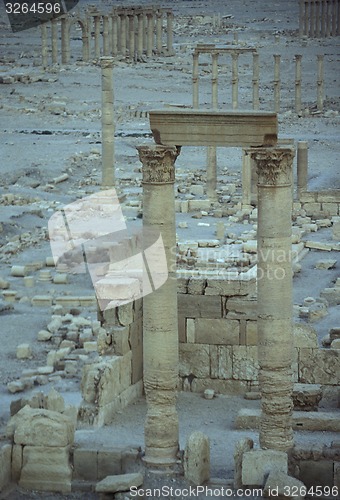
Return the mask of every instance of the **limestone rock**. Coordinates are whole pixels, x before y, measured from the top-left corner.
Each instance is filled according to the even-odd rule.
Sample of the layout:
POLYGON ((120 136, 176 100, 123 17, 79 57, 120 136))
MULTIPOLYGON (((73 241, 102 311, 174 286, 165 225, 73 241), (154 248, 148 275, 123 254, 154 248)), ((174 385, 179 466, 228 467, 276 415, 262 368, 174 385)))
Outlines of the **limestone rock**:
POLYGON ((318 347, 318 342, 316 330, 312 327, 306 324, 302 323, 294 323, 293 327, 293 331, 294 347, 297 348, 303 348, 307 347, 316 348, 318 347))
POLYGON ((95 491, 101 493, 112 493, 124 491, 129 491, 132 486, 138 487, 143 484, 143 477, 141 473, 129 473, 131 474, 114 475, 108 476, 101 481, 96 485, 95 491))
POLYGON ((269 474, 264 487, 263 493, 264 497, 274 498, 281 499, 290 499, 299 500, 305 496, 299 496, 287 495, 287 491, 291 492, 295 490, 299 492, 304 486, 302 482, 293 477, 288 476, 288 475, 277 470, 272 470, 269 474))
POLYGON ((251 450, 254 444, 252 439, 248 438, 244 438, 237 442, 235 446, 234 455, 234 461, 235 465, 234 474, 234 488, 237 489, 242 487, 242 464, 243 454, 251 450))
POLYGON ((242 484, 248 486, 258 485, 259 486, 263 486, 265 482, 265 477, 273 470, 277 470, 283 473, 287 474, 288 462, 287 454, 285 452, 273 450, 252 450, 243 454, 242 467, 242 484))
POLYGON ((16 355, 17 358, 20 359, 31 359, 32 357, 32 350, 29 344, 24 343, 17 346, 16 355))
POLYGON ((191 434, 188 438, 184 454, 184 472, 185 478, 195 485, 198 486, 210 479, 210 443, 208 438, 201 432, 198 431, 191 434))
POLYGON ((13 439, 16 444, 47 447, 64 447, 72 444, 74 439, 74 425, 70 418, 57 412, 43 409, 35 409, 25 406, 15 415, 8 421, 6 433, 8 437, 13 439))
POLYGON ((326 270, 331 269, 335 267, 337 262, 336 259, 324 259, 317 261, 317 262, 315 266, 316 269, 324 269, 326 270))
POLYGON ((294 410, 313 411, 318 411, 318 405, 322 398, 322 390, 320 385, 316 384, 303 384, 295 383, 293 390, 293 398, 294 410))

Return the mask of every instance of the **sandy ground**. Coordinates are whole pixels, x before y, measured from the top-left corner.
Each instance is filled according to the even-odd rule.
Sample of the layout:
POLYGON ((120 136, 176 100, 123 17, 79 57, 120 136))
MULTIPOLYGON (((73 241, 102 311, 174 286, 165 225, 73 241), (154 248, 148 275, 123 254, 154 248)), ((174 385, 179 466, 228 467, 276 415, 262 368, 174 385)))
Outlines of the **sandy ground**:
MULTIPOLYGON (((30 306, 31 296, 54 288, 58 296, 67 293, 84 295, 93 293, 90 278, 85 275, 71 275, 68 286, 36 283, 33 289, 24 288, 23 279, 10 277, 10 267, 41 260, 51 255, 47 232, 47 221, 57 207, 98 190, 100 185, 100 109, 101 105, 100 68, 96 62, 86 65, 79 61, 81 52, 80 31, 72 27, 72 59, 70 65, 53 67, 43 70, 40 65, 40 34, 38 28, 12 34, 1 2, 0 7, 0 76, 22 74, 31 76, 31 82, 0 85, 0 197, 11 194, 22 198, 22 202, 13 206, 0 202, 0 249, 1 277, 10 282, 10 288, 19 292, 13 310, 0 312, 0 429, 9 417, 9 402, 19 397, 8 393, 6 384, 19 377, 23 369, 44 365, 50 347, 36 341, 37 332, 46 326, 50 318, 50 310, 30 306), (25 361, 16 359, 16 346, 25 341, 33 347, 33 360, 25 361), (70 175, 67 181, 54 185, 50 181, 62 173, 70 175), (18 236, 28 232, 27 244, 22 243, 18 252, 18 236)), ((138 64, 117 61, 114 68, 114 81, 116 116, 116 177, 129 202, 137 201, 141 191, 141 175, 136 146, 151 140, 148 119, 139 117, 141 112, 170 103, 190 106, 192 101, 191 73, 192 69, 192 48, 199 42, 222 44, 231 42, 236 31, 241 44, 257 47, 260 55, 260 101, 262 110, 273 110, 273 54, 281 54, 282 110, 279 116, 279 137, 309 141, 309 189, 323 189, 340 187, 339 150, 339 39, 303 40, 298 39, 298 1, 266 2, 262 0, 161 2, 162 6, 171 6, 175 12, 174 36, 175 56, 154 59, 138 64), (303 113, 298 117, 294 112, 294 54, 303 54, 303 113), (316 54, 325 54, 325 108, 323 113, 315 115, 316 95, 316 54), (218 13, 228 17, 224 28, 214 30, 207 17, 218 13)), ((201 429, 211 438, 212 475, 227 480, 233 477, 233 445, 244 435, 257 439, 257 433, 234 431, 233 423, 239 408, 259 405, 241 398, 221 396, 211 401, 203 400, 200 395, 183 393, 179 399, 181 447, 192 430, 201 429)), ((143 446, 143 424, 146 402, 142 399, 114 418, 112 426, 98 430, 78 430, 77 440, 93 439, 97 442, 131 443, 143 446)), ((314 270, 317 259, 338 257, 335 252, 310 251, 303 261, 301 271, 294 280, 294 304, 301 304, 306 296, 316 297, 339 276, 339 262, 335 270, 314 270)), ((204 148, 184 147, 176 164, 179 188, 190 174, 195 182, 204 184, 206 159, 204 148)), ((241 150, 234 148, 218 148, 218 184, 237 183, 236 195, 241 193, 241 150)), ((189 214, 177 214, 178 222, 188 222, 188 229, 177 228, 179 239, 214 238, 216 218, 204 217, 210 227, 203 227, 189 214)), ((240 65, 240 109, 248 109, 251 104, 251 60, 246 57, 240 65)), ((53 384, 73 404, 80 403, 79 376, 38 388, 47 392, 53 384)), ((230 65, 221 60, 224 65, 219 74, 219 98, 222 108, 231 109, 230 65)), ((209 62, 203 58, 200 68, 200 103, 208 108, 211 98, 209 62)), ((334 326, 339 326, 339 307, 330 307, 326 316, 314 324, 320 339, 334 326)), ((296 441, 312 440, 328 443, 335 437, 328 433, 299 433, 296 441)), ((140 226, 137 209, 126 203, 122 208, 129 225, 140 226)), ((307 235, 309 239, 328 241, 332 238, 330 228, 307 235)), ((59 498, 55 496, 32 496, 16 491, 9 498, 59 498)), ((238 234, 252 227, 234 223, 229 230, 238 234)), ((97 314, 93 307, 81 310, 81 314, 94 320, 97 314)), ((324 406, 335 406, 333 401, 323 401, 324 406)), ((109 2, 98 2, 104 9, 109 2)), ((80 1, 80 9, 87 2, 80 1)))

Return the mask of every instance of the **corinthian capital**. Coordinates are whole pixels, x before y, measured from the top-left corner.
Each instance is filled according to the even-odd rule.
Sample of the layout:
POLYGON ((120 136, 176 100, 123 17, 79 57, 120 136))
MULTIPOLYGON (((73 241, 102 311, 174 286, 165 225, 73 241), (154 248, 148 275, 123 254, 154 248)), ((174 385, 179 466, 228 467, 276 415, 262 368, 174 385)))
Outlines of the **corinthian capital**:
POLYGON ((251 156, 255 162, 258 176, 258 185, 263 186, 280 186, 291 185, 292 181, 292 165, 295 152, 293 148, 259 148, 258 150, 252 151, 251 156))
POLYGON ((137 146, 140 160, 143 165, 142 171, 143 177, 142 182, 146 184, 170 184, 175 182, 175 161, 180 151, 174 146, 170 146, 150 145, 144 146, 137 146))

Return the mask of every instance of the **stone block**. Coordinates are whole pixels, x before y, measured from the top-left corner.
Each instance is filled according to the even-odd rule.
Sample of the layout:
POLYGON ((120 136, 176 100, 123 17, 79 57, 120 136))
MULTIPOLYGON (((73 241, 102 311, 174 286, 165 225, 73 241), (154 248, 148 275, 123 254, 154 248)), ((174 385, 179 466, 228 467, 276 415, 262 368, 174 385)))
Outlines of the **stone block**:
POLYGON ((238 317, 241 319, 246 319, 257 320, 257 298, 238 298, 232 297, 227 300, 226 305, 226 311, 227 317, 230 312, 233 312, 233 317, 238 317))
POLYGON ((25 489, 43 491, 57 491, 63 493, 71 492, 72 469, 69 463, 70 447, 57 447, 25 446, 23 452, 23 466, 20 477, 19 486, 25 489))
POLYGON ((326 299, 329 306, 333 306, 340 305, 340 288, 335 287, 333 288, 325 288, 322 292, 321 290, 320 296, 325 299, 326 299))
POLYGON ((179 316, 183 316, 189 318, 215 318, 217 319, 222 317, 222 310, 221 297, 217 295, 215 296, 201 296, 185 294, 178 294, 178 312, 179 316))
POLYGON ((293 393, 293 398, 294 410, 309 411, 317 411, 319 403, 322 398, 322 390, 320 385, 316 384, 298 384, 294 384, 293 393))
POLYGON ((120 385, 121 391, 125 390, 127 388, 131 385, 132 367, 132 351, 130 351, 124 356, 120 357, 120 385))
MULTIPOLYGON (((23 446, 14 444, 12 447, 11 466, 11 473, 12 481, 17 483, 19 481, 21 473, 23 458, 23 446)), ((0 490, 1 492, 1 487, 0 490)))
POLYGON ((108 476, 97 484, 95 490, 99 493, 112 493, 124 491, 129 491, 132 486, 137 488, 143 484, 143 478, 142 474, 138 473, 129 473, 131 474, 113 475, 108 476))
POLYGON ((299 478, 305 485, 308 488, 319 486, 324 487, 333 485, 333 462, 328 460, 322 460, 318 461, 310 460, 304 460, 300 461, 299 468, 299 478))
POLYGON ((251 294, 255 292, 256 284, 256 279, 240 279, 234 278, 236 279, 208 279, 208 284, 204 291, 205 295, 218 295, 225 296, 238 295, 242 295, 240 296, 251 294))
POLYGON ((98 479, 100 480, 110 475, 118 475, 122 473, 122 449, 107 449, 109 450, 102 449, 98 449, 98 479))
POLYGON ((317 349, 301 348, 299 351, 299 382, 311 384, 340 385, 340 351, 333 349, 317 349))
POLYGON ((195 343, 195 320, 190 318, 189 317, 186 321, 186 342, 189 343, 195 343))
POLYGON ((187 341, 186 338, 186 318, 182 316, 178 316, 178 333, 179 341, 180 343, 184 343, 187 341))
POLYGON ((298 500, 302 500, 305 495, 293 494, 302 491, 305 485, 297 479, 277 470, 272 470, 269 474, 264 485, 263 496, 269 498, 284 498, 298 500), (290 495, 286 494, 291 491, 290 495))
POLYGON ((205 282, 204 278, 200 277, 194 277, 189 279, 187 287, 188 294, 193 295, 202 295, 204 291, 205 283, 205 282))
POLYGON ((242 466, 243 454, 253 449, 253 440, 249 438, 244 438, 236 443, 234 451, 234 489, 238 489, 242 487, 242 466))
POLYGON ((327 243, 314 241, 309 241, 309 240, 305 242, 305 247, 308 248, 319 250, 327 251, 331 251, 332 249, 332 245, 331 243, 327 243))
POLYGON ((30 345, 25 343, 18 345, 16 351, 16 355, 17 359, 28 359, 32 358, 32 350, 30 345))
POLYGON ((258 337, 257 322, 255 321, 246 321, 246 337, 245 341, 247 346, 257 346, 258 344, 258 337))
POLYGON ((340 217, 339 220, 337 220, 333 221, 332 230, 332 236, 333 240, 338 241, 340 241, 340 217))
POLYGON ((26 406, 10 419, 7 425, 7 436, 13 438, 15 444, 46 447, 64 447, 72 444, 74 439, 74 424, 70 418, 57 412, 43 409, 36 409, 26 406))
POLYGON ((211 204, 210 200, 189 200, 188 204, 188 208, 189 212, 201 210, 208 210, 211 208, 211 204))
POLYGON ((120 327, 116 326, 112 328, 112 334, 114 349, 114 351, 116 355, 123 356, 129 352, 131 348, 129 341, 129 327, 120 327))
POLYGON ((334 202, 333 203, 329 202, 323 202, 321 206, 322 206, 322 211, 324 215, 330 216, 334 216, 338 215, 338 203, 334 202))
POLYGON ((336 266, 337 260, 335 259, 321 259, 323 260, 318 260, 315 266, 316 269, 322 269, 326 270, 334 268, 336 266))
POLYGON ((304 207, 303 207, 305 211, 307 216, 313 216, 315 215, 320 216, 321 208, 321 203, 314 202, 310 202, 308 203, 304 203, 304 207))
POLYGON ((122 306, 117 307, 117 315, 119 323, 123 326, 127 326, 131 324, 133 321, 133 302, 129 302, 129 303, 121 305, 122 306))
POLYGON ((195 342, 205 344, 230 345, 239 345, 239 321, 235 320, 221 319, 194 319, 195 329, 195 342))
POLYGON ((209 438, 205 436, 202 432, 197 431, 192 433, 189 437, 187 441, 184 453, 184 475, 186 479, 196 486, 200 485, 209 480, 210 476, 210 445, 209 438))
POLYGON ((218 346, 210 345, 210 377, 224 380, 232 378, 232 348, 225 346, 218 346))
POLYGON ((73 465, 74 473, 73 471, 74 478, 81 479, 87 481, 96 481, 98 478, 97 455, 98 453, 97 449, 93 449, 75 448, 73 454, 73 465))
POLYGON ((251 450, 244 453, 242 463, 242 484, 246 486, 264 486, 267 475, 274 470, 287 474, 288 466, 288 458, 285 452, 273 450, 251 450))
POLYGON ((210 374, 210 366, 209 347, 208 345, 188 344, 179 344, 179 373, 181 377, 185 377, 191 375, 200 378, 209 378, 210 374))
POLYGON ((8 486, 11 481, 11 461, 12 445, 8 444, 2 444, 0 448, 0 492, 4 490, 8 486))
POLYGON ((233 346, 232 350, 232 354, 233 372, 232 378, 237 380, 241 380, 258 381, 258 372, 259 368, 258 361, 258 351, 257 346, 233 346))
POLYGON ((293 323, 293 340, 295 348, 317 348, 318 346, 317 332, 313 327, 307 324, 303 323, 293 323))

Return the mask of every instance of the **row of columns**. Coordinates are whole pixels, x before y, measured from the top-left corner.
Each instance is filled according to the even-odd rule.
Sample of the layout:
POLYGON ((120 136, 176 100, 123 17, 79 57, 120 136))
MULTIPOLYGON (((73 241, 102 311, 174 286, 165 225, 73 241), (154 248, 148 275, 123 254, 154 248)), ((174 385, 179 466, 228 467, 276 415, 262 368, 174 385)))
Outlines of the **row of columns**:
POLYGON ((299 27, 299 35, 320 38, 340 35, 340 0, 300 0, 299 27))
MULTIPOLYGON (((238 109, 239 65, 239 53, 234 49, 226 49, 231 53, 232 63, 231 67, 232 73, 231 83, 232 85, 232 109, 238 109)), ((317 70, 316 91, 317 111, 323 111, 324 91, 324 55, 319 54, 317 56, 317 70)), ((281 74, 280 70, 281 60, 281 56, 275 53, 274 58, 274 77, 273 82, 274 104, 274 112, 280 113, 281 97, 281 74)), ((294 108, 297 113, 301 112, 302 108, 302 55, 295 55, 295 103, 294 108)), ((218 108, 218 55, 226 51, 221 52, 217 49, 211 49, 212 70, 211 75, 212 98, 211 103, 213 109, 218 108)), ((192 78, 193 100, 193 108, 198 110, 199 104, 199 59, 200 49, 195 49, 193 56, 193 69, 192 78)), ((253 92, 252 101, 254 110, 259 110, 259 54, 253 50, 253 75, 252 84, 253 92)))
MULTIPOLYGON (((82 27, 82 61, 88 62, 91 55, 90 39, 93 32, 94 40, 94 57, 99 59, 101 55, 108 56, 114 56, 121 55, 135 60, 144 56, 151 57, 153 53, 173 55, 173 12, 169 10, 151 8, 149 9, 114 9, 110 14, 104 15, 99 12, 88 10, 86 18, 77 19, 66 15, 49 22, 51 35, 51 56, 52 64, 58 64, 58 48, 59 20, 61 24, 61 64, 68 64, 70 60, 70 32, 72 24, 77 23, 82 27), (164 15, 166 15, 166 45, 163 47, 163 23, 164 15)), ((47 23, 41 25, 42 63, 44 67, 48 66, 48 44, 47 23)))
MULTIPOLYGON (((260 426, 260 444, 263 449, 289 450, 293 445, 292 416, 292 360, 293 356, 292 341, 292 283, 291 250, 292 166, 294 152, 292 148, 259 148, 252 153, 258 177, 258 342, 260 388, 262 397, 262 412, 260 426)), ((143 146, 138 149, 143 168, 143 227, 147 231, 149 227, 156 228, 162 233, 170 273, 166 285, 144 298, 143 310, 144 362, 144 382, 147 405, 147 415, 145 425, 145 462, 152 466, 167 466, 176 463, 179 446, 178 435, 178 417, 176 406, 178 362, 177 297, 174 251, 176 239, 175 206, 174 201, 175 162, 179 151, 173 146, 143 146)))
POLYGON ((259 110, 259 57, 256 49, 246 48, 239 49, 235 48, 216 48, 212 45, 211 47, 206 46, 201 48, 197 46, 193 54, 193 71, 192 75, 193 97, 193 108, 198 110, 199 104, 199 55, 202 53, 211 55, 212 67, 212 76, 211 80, 212 86, 212 108, 218 108, 218 57, 221 55, 230 54, 232 61, 232 66, 231 64, 232 74, 231 82, 232 84, 232 109, 238 109, 239 65, 239 58, 241 54, 251 52, 253 56, 253 77, 252 81, 253 91, 253 110, 259 110))

